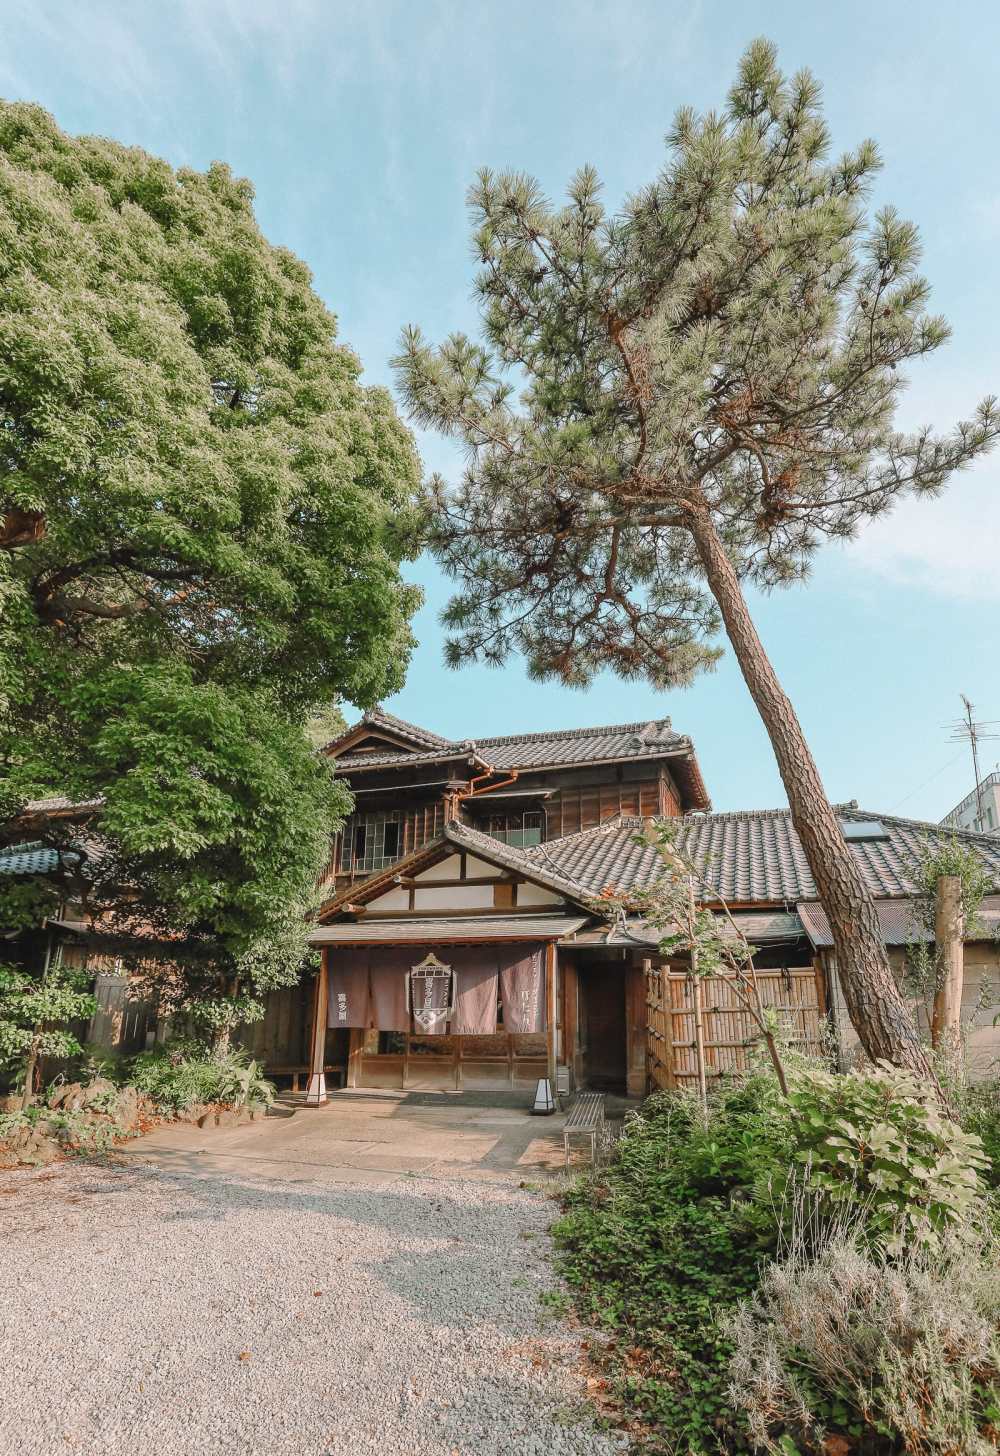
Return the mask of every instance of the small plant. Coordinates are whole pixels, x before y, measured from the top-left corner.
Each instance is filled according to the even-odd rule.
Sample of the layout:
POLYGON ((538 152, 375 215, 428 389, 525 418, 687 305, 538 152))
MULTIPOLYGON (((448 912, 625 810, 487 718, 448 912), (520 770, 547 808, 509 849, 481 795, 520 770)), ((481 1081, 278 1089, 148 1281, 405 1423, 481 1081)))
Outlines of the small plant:
POLYGON ((132 1069, 132 1081, 137 1089, 148 1094, 159 1107, 174 1111, 181 1111, 196 1105, 221 1103, 239 1107, 271 1104, 275 1095, 274 1085, 262 1077, 260 1064, 237 1048, 215 1053, 207 1052, 197 1043, 186 1040, 178 1040, 136 1056, 132 1069))
POLYGON ((790 1259, 767 1268, 758 1291, 731 1320, 727 1330, 734 1344, 730 1392, 734 1407, 744 1416, 755 1446, 780 1456, 831 1451, 830 1435, 838 1435, 872 1456, 983 1456, 996 1451, 995 1424, 1000 1416, 1000 1275, 996 1250, 989 1242, 976 1245, 949 1232, 935 1251, 914 1247, 900 1260, 888 1261, 841 1234, 811 1259, 801 1247, 790 1259))
POLYGON ((882 1064, 872 1069, 842 1075, 813 1070, 797 1078, 791 1097, 794 1158, 807 1168, 809 1187, 820 1193, 832 1210, 850 1204, 864 1209, 867 1238, 883 1242, 890 1253, 915 1244, 933 1248, 944 1230, 966 1221, 983 1190, 978 1174, 989 1166, 981 1141, 946 1116, 933 1090, 923 1087, 910 1072, 882 1064))

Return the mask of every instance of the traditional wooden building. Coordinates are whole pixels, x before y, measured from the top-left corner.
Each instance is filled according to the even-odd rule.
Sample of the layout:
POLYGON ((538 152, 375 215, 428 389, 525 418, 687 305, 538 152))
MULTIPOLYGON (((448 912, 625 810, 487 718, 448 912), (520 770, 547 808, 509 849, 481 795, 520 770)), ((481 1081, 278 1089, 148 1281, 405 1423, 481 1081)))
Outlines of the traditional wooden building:
MULTIPOLYGON (((356 792, 356 811, 336 842, 327 875, 330 893, 313 936, 325 968, 314 984, 311 1008, 284 992, 288 1028, 304 1053, 294 1070, 308 1070, 311 1099, 323 1100, 327 1083, 417 1089, 529 1088, 546 1073, 562 1090, 585 1085, 641 1096, 653 1085, 679 1085, 696 1077, 699 1061, 709 1077, 744 1062, 753 1027, 724 983, 707 987, 696 1030, 691 984, 681 967, 661 967, 654 936, 638 921, 610 924, 594 907, 602 891, 646 885, 661 869, 657 855, 636 837, 653 816, 678 819, 678 846, 725 900, 752 946, 765 998, 778 1007, 800 1044, 818 1050, 827 1021, 849 1046, 830 940, 802 849, 786 811, 712 814, 691 742, 666 721, 454 743, 382 713, 372 713, 326 749, 356 792)), ((939 827, 861 811, 853 804, 840 807, 842 828, 878 899, 888 938, 916 934, 910 914, 914 864, 922 839, 947 837, 939 827)), ((974 843, 1000 884, 1000 839, 971 834, 974 843)), ((276 1003, 255 1035, 256 1049, 267 1056, 283 1010, 276 1003)), ((1000 1001, 996 946, 983 952, 994 999, 1000 1001)), ((268 1058, 276 1071, 292 1065, 280 1054, 268 1058)))

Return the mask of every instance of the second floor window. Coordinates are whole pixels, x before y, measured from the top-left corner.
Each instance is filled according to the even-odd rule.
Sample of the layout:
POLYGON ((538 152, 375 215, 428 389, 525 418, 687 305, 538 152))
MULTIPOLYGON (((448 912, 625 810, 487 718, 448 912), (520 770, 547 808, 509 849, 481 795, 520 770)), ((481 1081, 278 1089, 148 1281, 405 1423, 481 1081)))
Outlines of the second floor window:
POLYGON ((486 831, 490 836, 519 847, 542 843, 544 818, 541 811, 528 810, 509 814, 498 814, 490 816, 486 824, 486 831))
POLYGON ((398 813, 352 815, 345 823, 342 835, 341 872, 369 873, 385 868, 402 855, 402 824, 398 813))

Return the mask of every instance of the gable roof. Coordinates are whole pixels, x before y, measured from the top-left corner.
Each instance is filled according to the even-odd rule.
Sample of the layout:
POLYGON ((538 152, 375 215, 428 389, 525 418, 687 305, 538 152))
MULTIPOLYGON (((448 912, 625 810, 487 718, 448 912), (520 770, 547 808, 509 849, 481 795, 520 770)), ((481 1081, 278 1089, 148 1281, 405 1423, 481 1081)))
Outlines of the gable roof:
POLYGON ((693 808, 708 809, 710 802, 690 738, 674 731, 670 719, 450 741, 376 709, 324 748, 323 753, 337 760, 337 767, 349 773, 461 757, 479 767, 505 773, 534 771, 579 765, 651 761, 671 758, 686 801, 693 808), (350 751, 367 730, 402 740, 400 747, 354 753, 350 751))
POLYGON ((454 746, 448 739, 386 712, 379 707, 364 713, 361 719, 325 745, 322 752, 337 757, 338 745, 347 745, 358 740, 362 729, 378 736, 384 735, 401 742, 407 748, 411 745, 417 749, 440 749, 454 746))
MULTIPOLYGON (((819 898, 788 809, 685 816, 677 821, 677 847, 724 899, 735 904, 790 904, 819 898)), ((597 894, 609 884, 624 890, 649 883, 659 873, 660 859, 653 847, 635 843, 635 835, 646 827, 648 821, 633 818, 613 820, 594 828, 521 851, 531 861, 577 885, 578 893, 597 894)), ((956 837, 976 848, 1000 889, 1000 840, 995 836, 949 830, 938 825, 861 811, 853 805, 837 808, 843 821, 878 821, 885 827, 886 839, 847 841, 874 896, 881 898, 908 896, 916 890, 911 871, 925 839, 937 846, 956 837)))
POLYGON ((378 898, 393 886, 397 879, 417 874, 449 853, 466 851, 502 869, 509 869, 543 887, 581 904, 587 901, 589 894, 572 881, 546 865, 537 865, 527 858, 526 852, 457 821, 449 821, 441 835, 366 879, 344 887, 323 904, 319 913, 319 923, 326 923, 350 905, 361 905, 378 898))

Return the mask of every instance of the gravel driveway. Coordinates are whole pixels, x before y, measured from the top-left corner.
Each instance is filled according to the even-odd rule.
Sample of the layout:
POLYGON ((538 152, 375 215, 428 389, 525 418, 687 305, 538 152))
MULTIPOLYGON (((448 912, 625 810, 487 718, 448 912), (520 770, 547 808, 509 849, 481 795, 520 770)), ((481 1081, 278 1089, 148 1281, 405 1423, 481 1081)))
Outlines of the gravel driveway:
POLYGON ((539 1301, 553 1282, 546 1229, 554 1213, 551 1200, 513 1178, 404 1178, 374 1187, 361 1170, 336 1184, 132 1164, 113 1168, 75 1164, 0 1176, 0 1232, 5 1256, 0 1319, 0 1453, 55 1453, 259 1456, 602 1456, 625 1449, 621 1438, 597 1432, 584 1399, 579 1342, 539 1301))

